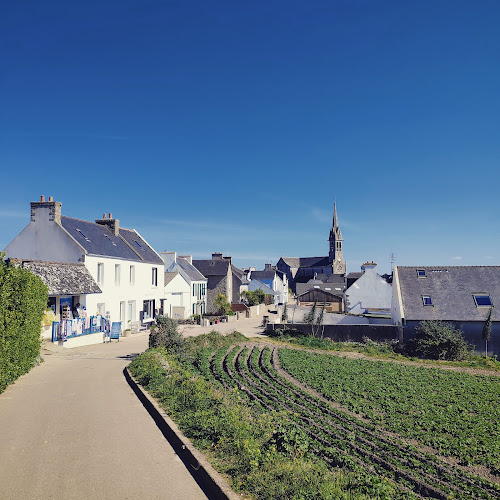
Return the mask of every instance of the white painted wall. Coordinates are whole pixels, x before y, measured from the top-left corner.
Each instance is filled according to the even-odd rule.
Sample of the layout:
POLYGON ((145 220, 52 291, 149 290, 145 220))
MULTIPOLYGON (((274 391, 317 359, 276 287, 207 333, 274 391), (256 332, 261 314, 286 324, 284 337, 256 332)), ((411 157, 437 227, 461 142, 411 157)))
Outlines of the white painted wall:
POLYGON ((110 311, 111 321, 122 321, 122 328, 126 329, 129 321, 139 321, 144 300, 155 300, 155 308, 160 309, 160 301, 163 297, 163 286, 164 280, 163 265, 139 262, 107 257, 86 255, 85 260, 85 265, 92 276, 102 290, 102 294, 92 294, 86 295, 85 304, 88 314, 95 315, 98 310, 98 304, 105 304, 104 311, 110 311), (104 264, 104 282, 98 282, 98 263, 104 264), (120 280, 118 285, 115 280, 115 267, 118 263, 120 267, 120 280), (152 268, 157 268, 157 286, 152 285, 152 268), (134 283, 130 283, 130 266, 135 266, 135 278, 134 283), (120 302, 125 309, 120 315, 120 302))
POLYGON ((392 287, 388 282, 376 273, 376 266, 364 266, 364 274, 346 290, 345 294, 346 300, 346 311, 352 314, 362 314, 366 312, 366 309, 373 309, 377 308, 386 309, 391 309, 392 293, 392 287))
POLYGON ((69 237, 67 233, 59 224, 49 220, 50 207, 38 207, 36 210, 36 220, 29 223, 9 244, 5 249, 7 257, 36 260, 42 260, 56 262, 77 262, 85 253, 84 249, 75 241, 69 237))
POLYGON ((399 281, 398 272, 397 266, 395 266, 393 277, 393 282, 392 286, 393 290, 392 296, 391 315, 391 319, 394 325, 402 325, 402 321, 404 317, 404 313, 401 292, 399 281))
POLYGON ((173 307, 184 307, 184 319, 186 319, 190 316, 191 296, 191 285, 178 273, 166 286, 165 284, 163 294, 164 303, 163 310, 164 314, 171 318, 173 317, 173 307))

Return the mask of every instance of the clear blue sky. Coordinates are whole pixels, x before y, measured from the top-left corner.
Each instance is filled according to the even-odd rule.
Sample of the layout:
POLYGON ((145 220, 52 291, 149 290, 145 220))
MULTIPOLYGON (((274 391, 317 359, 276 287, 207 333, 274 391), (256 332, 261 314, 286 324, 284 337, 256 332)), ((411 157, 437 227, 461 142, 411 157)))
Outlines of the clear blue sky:
POLYGON ((0 13, 0 167, 0 248, 5 247, 29 221, 29 202, 50 195, 62 203, 63 214, 92 221, 111 211, 124 227, 135 228, 159 251, 172 250, 202 258, 217 250, 233 256, 236 265, 262 267, 265 261, 276 262, 280 256, 326 256, 333 204, 336 198, 348 271, 357 271, 364 260, 376 260, 380 272, 389 271, 389 252, 394 252, 400 265, 500 265, 499 197, 500 129, 500 4, 499 0, 423 0, 241 1, 137 0, 42 1, 5 0, 0 13))

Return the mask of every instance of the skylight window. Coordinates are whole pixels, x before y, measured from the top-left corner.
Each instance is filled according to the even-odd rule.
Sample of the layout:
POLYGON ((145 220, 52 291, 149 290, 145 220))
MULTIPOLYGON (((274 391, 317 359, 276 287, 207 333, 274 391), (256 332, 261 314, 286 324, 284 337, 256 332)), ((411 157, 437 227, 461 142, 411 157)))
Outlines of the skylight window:
POLYGON ((103 235, 111 242, 113 246, 117 246, 115 242, 106 234, 103 235))
POLYGON ((426 306, 431 306, 433 305, 431 296, 427 295, 423 295, 422 297, 423 305, 426 306))
POLYGON ((86 236, 80 229, 75 229, 86 241, 90 242, 91 240, 88 238, 86 236))
POLYGON ((492 302, 490 296, 486 294, 473 294, 474 300, 476 304, 477 307, 486 306, 492 306, 492 302))
POLYGON ((145 251, 145 250, 140 243, 136 240, 134 240, 135 244, 143 251, 145 251))
POLYGON ((426 270, 424 269, 417 269, 417 275, 419 278, 423 278, 427 277, 426 270))

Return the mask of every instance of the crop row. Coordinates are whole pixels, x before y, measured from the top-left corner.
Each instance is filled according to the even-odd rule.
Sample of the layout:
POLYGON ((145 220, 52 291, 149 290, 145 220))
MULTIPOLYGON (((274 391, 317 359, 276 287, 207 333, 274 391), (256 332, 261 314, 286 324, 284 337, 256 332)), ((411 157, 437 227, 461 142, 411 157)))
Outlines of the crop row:
POLYGON ((424 497, 441 498, 469 498, 473 496, 479 498, 497 498, 499 491, 495 485, 440 462, 393 438, 383 437, 373 424, 368 424, 334 408, 325 401, 315 397, 292 384, 279 374, 271 359, 271 351, 267 349, 236 346, 230 349, 220 349, 211 355, 203 370, 207 375, 207 366, 212 377, 227 388, 236 388, 247 397, 267 410, 286 411, 288 418, 307 434, 311 442, 312 451, 333 467, 338 466, 364 469, 392 479, 398 484, 403 493, 409 489, 424 497))

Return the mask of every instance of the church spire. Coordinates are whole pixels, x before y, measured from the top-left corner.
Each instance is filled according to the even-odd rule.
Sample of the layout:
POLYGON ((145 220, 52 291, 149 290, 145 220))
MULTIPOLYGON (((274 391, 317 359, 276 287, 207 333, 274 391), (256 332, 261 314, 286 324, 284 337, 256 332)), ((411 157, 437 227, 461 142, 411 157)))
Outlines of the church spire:
POLYGON ((343 257, 342 241, 342 237, 340 229, 338 222, 336 206, 336 202, 334 202, 334 211, 333 216, 332 227, 330 231, 329 240, 329 262, 333 269, 333 274, 345 274, 346 270, 346 266, 343 257))

